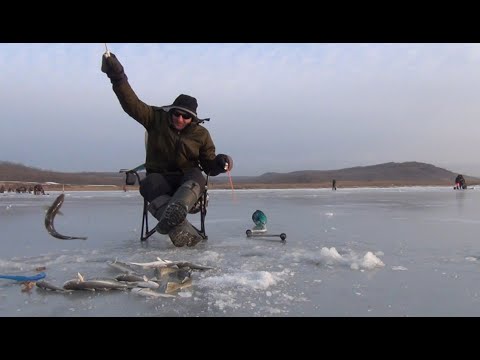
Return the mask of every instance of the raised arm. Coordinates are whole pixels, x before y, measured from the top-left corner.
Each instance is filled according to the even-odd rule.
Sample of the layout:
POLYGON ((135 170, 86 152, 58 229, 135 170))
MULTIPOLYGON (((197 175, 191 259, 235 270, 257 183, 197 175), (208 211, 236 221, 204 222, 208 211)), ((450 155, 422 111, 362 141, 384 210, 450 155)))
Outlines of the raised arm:
POLYGON ((129 84, 127 76, 122 65, 114 54, 110 52, 105 52, 102 57, 102 62, 101 71, 107 74, 108 77, 111 81, 113 89, 124 111, 138 122, 148 129, 154 118, 154 111, 152 106, 146 104, 139 99, 129 84))

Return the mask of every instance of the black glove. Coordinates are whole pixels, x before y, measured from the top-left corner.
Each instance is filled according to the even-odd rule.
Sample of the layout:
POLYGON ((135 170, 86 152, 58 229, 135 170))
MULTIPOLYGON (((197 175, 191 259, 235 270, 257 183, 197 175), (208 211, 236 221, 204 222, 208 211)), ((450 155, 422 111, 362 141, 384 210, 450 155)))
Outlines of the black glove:
POLYGON ((233 160, 230 156, 223 154, 218 154, 215 159, 216 164, 220 170, 221 169, 222 169, 221 172, 231 171, 233 167, 233 160))
POLYGON ((101 71, 107 74, 107 75, 111 80, 112 84, 115 82, 125 79, 127 79, 125 72, 124 74, 124 69, 122 65, 113 53, 103 53, 102 60, 101 71))

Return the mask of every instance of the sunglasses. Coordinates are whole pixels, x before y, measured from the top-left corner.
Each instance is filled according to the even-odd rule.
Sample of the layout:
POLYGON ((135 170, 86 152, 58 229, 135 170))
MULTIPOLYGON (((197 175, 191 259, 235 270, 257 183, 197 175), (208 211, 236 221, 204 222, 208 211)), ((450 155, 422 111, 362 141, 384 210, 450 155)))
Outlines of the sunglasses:
POLYGON ((187 120, 192 118, 192 115, 187 113, 182 113, 177 111, 173 111, 173 115, 177 117, 178 117, 182 116, 183 118, 183 119, 187 120))

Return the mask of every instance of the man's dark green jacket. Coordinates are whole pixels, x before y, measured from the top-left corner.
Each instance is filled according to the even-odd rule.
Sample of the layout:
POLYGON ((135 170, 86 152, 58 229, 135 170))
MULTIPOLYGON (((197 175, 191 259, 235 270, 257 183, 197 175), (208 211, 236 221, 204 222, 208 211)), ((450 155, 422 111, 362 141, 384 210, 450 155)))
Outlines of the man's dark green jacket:
POLYGON ((113 89, 124 111, 134 119, 145 127, 148 133, 148 138, 146 150, 146 159, 145 166, 148 172, 154 172, 165 173, 181 171, 200 165, 205 173, 214 176, 221 172, 215 162, 215 146, 207 129, 200 124, 194 121, 180 132, 171 126, 171 114, 159 107, 148 105, 139 99, 126 79, 113 84, 113 89))

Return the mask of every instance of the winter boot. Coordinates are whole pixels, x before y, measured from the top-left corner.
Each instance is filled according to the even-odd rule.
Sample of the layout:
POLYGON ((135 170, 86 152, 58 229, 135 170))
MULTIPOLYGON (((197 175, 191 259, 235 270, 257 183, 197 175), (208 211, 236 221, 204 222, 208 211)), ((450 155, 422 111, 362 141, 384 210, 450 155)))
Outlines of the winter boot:
POLYGON ((162 215, 157 226, 157 231, 163 234, 169 233, 174 227, 183 223, 188 213, 197 201, 201 194, 201 190, 200 185, 192 180, 188 180, 178 188, 162 215))
POLYGON ((182 247, 186 245, 190 247, 194 246, 204 238, 200 234, 195 227, 191 225, 189 221, 185 219, 182 223, 174 227, 168 234, 173 244, 177 247, 182 247))
MULTIPOLYGON (((169 203, 171 199, 171 196, 167 195, 161 195, 153 200, 148 206, 148 210, 159 222, 161 218, 169 203)), ((156 230, 162 234, 168 234, 168 231, 161 232, 159 228, 157 226, 156 230)))

